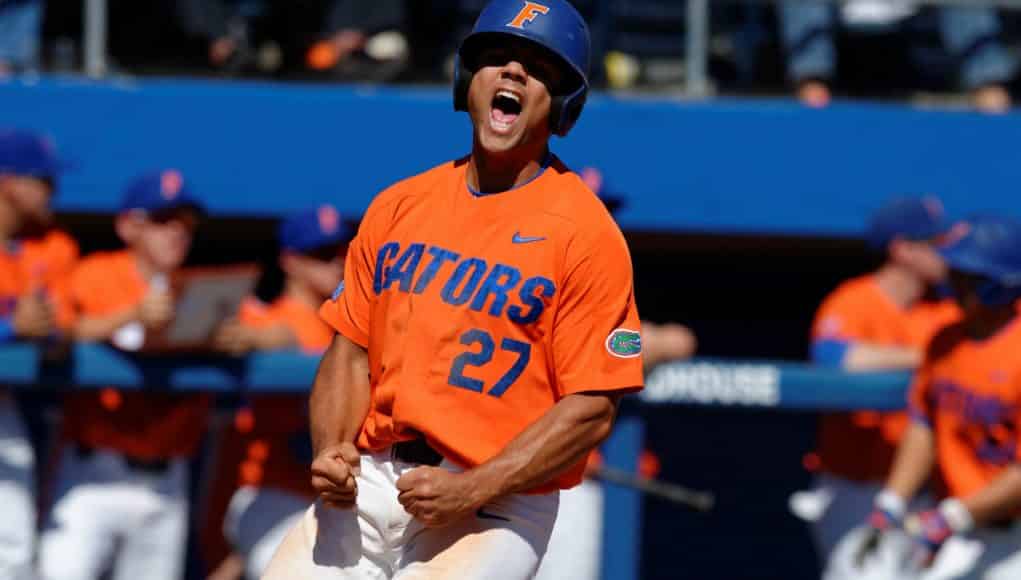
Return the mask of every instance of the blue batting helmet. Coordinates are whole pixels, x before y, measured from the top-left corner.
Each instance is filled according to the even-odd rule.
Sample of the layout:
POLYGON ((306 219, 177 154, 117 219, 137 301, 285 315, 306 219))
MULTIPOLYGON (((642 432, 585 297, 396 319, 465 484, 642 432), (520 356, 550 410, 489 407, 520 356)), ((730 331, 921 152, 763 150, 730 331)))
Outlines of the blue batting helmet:
POLYGON ((552 132, 560 136, 565 136, 579 117, 585 102, 589 86, 588 77, 590 53, 589 31, 584 19, 567 0, 492 0, 482 11, 471 32, 462 42, 457 52, 454 75, 454 110, 466 111, 468 90, 473 74, 477 68, 475 57, 482 48, 508 35, 530 41, 550 52, 560 63, 568 81, 565 86, 554 91, 551 107, 550 125, 552 132))
POLYGON ((992 306, 1009 304, 1021 297, 1021 222, 1003 216, 980 216, 960 223, 952 228, 947 244, 940 249, 940 253, 951 269, 980 276, 986 280, 978 289, 979 297, 982 302, 992 306))

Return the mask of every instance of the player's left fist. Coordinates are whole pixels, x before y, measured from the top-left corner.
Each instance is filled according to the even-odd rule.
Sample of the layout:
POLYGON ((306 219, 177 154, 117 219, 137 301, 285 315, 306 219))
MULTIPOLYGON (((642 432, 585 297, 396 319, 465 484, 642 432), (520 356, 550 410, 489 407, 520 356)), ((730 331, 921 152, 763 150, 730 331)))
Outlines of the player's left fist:
POLYGON ((970 512, 958 499, 950 498, 942 502, 937 509, 923 511, 909 516, 905 521, 905 530, 914 541, 918 550, 915 562, 924 567, 931 565, 943 544, 953 535, 969 531, 974 525, 970 512))
POLYGON ((399 493, 398 500, 407 512, 428 527, 441 527, 474 513, 486 501, 478 496, 478 489, 473 483, 469 475, 463 472, 453 472, 438 467, 422 466, 409 471, 401 476, 396 483, 399 493))

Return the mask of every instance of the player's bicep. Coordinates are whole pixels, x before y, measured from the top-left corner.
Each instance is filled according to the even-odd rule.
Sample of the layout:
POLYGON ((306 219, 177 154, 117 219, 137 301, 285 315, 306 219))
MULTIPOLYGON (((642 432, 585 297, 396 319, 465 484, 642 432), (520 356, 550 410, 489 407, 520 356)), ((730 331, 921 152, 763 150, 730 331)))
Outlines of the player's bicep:
POLYGON ((553 347, 559 396, 588 391, 614 391, 639 389, 642 384, 641 329, 635 301, 630 257, 622 237, 610 231, 572 264, 563 280, 559 304, 554 322, 553 347))

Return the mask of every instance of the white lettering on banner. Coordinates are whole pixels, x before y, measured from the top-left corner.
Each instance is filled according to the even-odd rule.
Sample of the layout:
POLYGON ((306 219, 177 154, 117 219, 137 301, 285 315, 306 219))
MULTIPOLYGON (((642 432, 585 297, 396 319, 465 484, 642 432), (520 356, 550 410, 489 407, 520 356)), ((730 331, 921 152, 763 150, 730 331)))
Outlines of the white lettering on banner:
POLYGON ((722 365, 707 363, 684 363, 663 365, 654 370, 647 378, 645 387, 640 396, 644 401, 652 403, 693 403, 711 405, 777 406, 780 401, 780 371, 776 366, 763 364, 722 365))

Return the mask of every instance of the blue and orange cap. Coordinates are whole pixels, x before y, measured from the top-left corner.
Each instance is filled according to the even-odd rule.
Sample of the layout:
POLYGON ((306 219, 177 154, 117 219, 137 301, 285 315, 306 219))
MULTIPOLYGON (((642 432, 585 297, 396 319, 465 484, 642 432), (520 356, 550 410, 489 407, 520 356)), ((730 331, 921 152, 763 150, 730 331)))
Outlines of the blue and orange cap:
POLYGON ((189 184, 180 171, 173 169, 163 169, 145 173, 137 177, 129 183, 123 194, 120 211, 141 211, 152 213, 180 208, 189 207, 201 212, 205 211, 202 203, 192 190, 189 184))
POLYGON ((933 240, 946 233, 949 227, 943 206, 939 199, 931 196, 922 197, 895 197, 872 214, 866 233, 866 238, 870 246, 878 250, 883 250, 893 240, 899 238, 918 241, 933 240))
POLYGON ((333 205, 325 204, 315 208, 295 213, 286 218, 280 225, 278 235, 281 248, 285 250, 302 253, 347 242, 350 238, 349 228, 344 224, 338 211, 333 205))
POLYGON ((49 179, 55 179, 62 173, 71 168, 70 163, 58 157, 53 142, 48 138, 39 134, 17 129, 0 129, 0 174, 8 174, 49 179))

